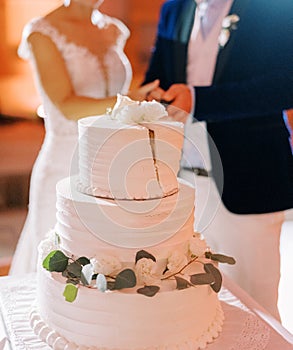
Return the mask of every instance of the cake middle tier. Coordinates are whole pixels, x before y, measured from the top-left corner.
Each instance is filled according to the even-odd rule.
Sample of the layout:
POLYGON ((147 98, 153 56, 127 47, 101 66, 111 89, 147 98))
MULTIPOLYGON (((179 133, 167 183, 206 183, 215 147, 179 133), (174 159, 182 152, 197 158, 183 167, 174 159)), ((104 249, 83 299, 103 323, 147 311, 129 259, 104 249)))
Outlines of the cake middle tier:
POLYGON ((110 254, 118 251, 123 261, 132 261, 138 249, 143 249, 149 247, 148 251, 164 259, 170 251, 177 247, 179 251, 186 251, 188 243, 194 232, 194 204, 195 192, 193 187, 183 180, 178 179, 179 189, 175 194, 160 199, 144 200, 115 200, 99 198, 81 193, 77 189, 78 176, 62 179, 57 185, 57 222, 55 228, 56 233, 60 236, 61 249, 77 256, 93 256, 100 252, 110 254))
POLYGON ((184 125, 178 122, 161 120, 154 122, 144 122, 137 124, 126 124, 114 119, 107 115, 83 118, 78 121, 79 131, 79 190, 85 193, 100 197, 119 199, 142 199, 161 198, 174 193, 178 190, 177 176, 179 168, 184 136, 184 125))

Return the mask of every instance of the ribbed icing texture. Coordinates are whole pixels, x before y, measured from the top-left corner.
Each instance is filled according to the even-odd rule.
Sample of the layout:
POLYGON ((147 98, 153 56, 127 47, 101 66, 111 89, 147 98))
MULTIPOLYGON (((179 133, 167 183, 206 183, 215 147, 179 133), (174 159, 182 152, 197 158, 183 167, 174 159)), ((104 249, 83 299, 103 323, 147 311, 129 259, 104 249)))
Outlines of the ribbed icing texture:
POLYGON ((51 274, 44 270, 40 270, 39 277, 38 310, 31 313, 31 323, 36 333, 54 349, 125 350, 145 350, 202 349, 218 336, 224 319, 222 309, 216 293, 208 286, 203 286, 182 290, 164 291, 151 298, 137 294, 122 292, 114 292, 102 293, 96 290, 83 287, 79 288, 78 297, 74 303, 66 303, 63 298, 64 281, 60 275, 51 274))
MULTIPOLYGON (((76 177, 62 179, 57 185, 57 219, 56 232, 61 236, 61 247, 74 254, 81 253, 92 256, 97 246, 102 249, 114 249, 108 245, 124 248, 142 248, 154 246, 164 241, 162 246, 153 248, 160 251, 165 247, 169 250, 184 245, 193 234, 194 189, 183 180, 179 181, 179 191, 172 195, 159 199, 140 201, 123 201, 98 198, 93 196, 86 195, 76 190, 76 177), (78 238, 82 239, 82 243, 78 238)), ((132 252, 120 249, 119 253, 123 255, 132 252)))
POLYGON ((90 117, 79 120, 79 173, 80 181, 78 189, 84 193, 102 197, 117 199, 141 199, 160 198, 178 191, 177 178, 183 142, 183 123, 163 121, 157 122, 146 122, 139 124, 123 124, 107 115, 103 116, 90 117))

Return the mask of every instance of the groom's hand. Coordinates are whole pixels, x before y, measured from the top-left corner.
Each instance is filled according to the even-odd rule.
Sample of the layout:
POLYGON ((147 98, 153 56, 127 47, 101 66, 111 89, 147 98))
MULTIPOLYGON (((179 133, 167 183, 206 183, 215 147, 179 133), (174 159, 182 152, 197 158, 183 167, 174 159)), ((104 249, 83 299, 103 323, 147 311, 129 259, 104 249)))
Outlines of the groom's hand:
POLYGON ((147 101, 150 101, 155 100, 159 102, 163 101, 162 100, 162 97, 165 92, 166 91, 159 87, 158 87, 154 89, 148 93, 147 97, 147 101))
POLYGON ((155 99, 155 97, 152 97, 152 93, 158 89, 160 89, 159 87, 160 81, 157 79, 140 87, 131 91, 127 94, 132 100, 139 101, 147 100, 148 101, 155 99))
POLYGON ((174 119, 185 123, 189 114, 190 114, 192 105, 192 97, 190 89, 187 85, 183 84, 173 84, 162 96, 162 100, 169 104, 168 108, 168 112, 170 116, 174 119))

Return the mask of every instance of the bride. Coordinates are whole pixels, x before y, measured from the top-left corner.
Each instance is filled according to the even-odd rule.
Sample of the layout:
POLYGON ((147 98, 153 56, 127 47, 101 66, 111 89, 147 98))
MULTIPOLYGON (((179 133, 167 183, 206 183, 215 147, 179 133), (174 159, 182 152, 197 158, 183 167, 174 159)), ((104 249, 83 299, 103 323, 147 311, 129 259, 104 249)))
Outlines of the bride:
MULTIPOLYGON (((70 162, 76 153, 77 139, 77 120, 85 116, 105 113, 106 108, 114 105, 117 93, 127 94, 132 78, 132 71, 130 63, 124 52, 124 47, 129 34, 128 28, 119 20, 101 13, 98 8, 104 0, 64 0, 64 4, 43 17, 33 19, 25 26, 19 49, 19 55, 23 58, 29 60, 32 66, 35 80, 42 102, 44 120, 46 133, 44 141, 32 171, 31 177, 28 215, 15 252, 9 274, 13 275, 31 272, 36 270, 38 244, 55 225, 56 203, 55 186, 59 180, 70 175, 73 170, 70 162)), ((152 89, 159 83, 155 81, 144 87, 142 93, 146 95, 148 91, 152 89)))

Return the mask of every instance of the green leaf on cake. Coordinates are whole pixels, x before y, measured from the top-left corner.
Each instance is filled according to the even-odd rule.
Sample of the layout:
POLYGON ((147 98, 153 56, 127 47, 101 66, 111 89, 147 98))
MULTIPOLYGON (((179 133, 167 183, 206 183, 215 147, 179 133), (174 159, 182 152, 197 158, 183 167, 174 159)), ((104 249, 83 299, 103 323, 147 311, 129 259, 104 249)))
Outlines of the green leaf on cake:
POLYGON ((108 289, 107 282, 105 275, 101 274, 98 274, 96 280, 96 285, 98 290, 102 292, 104 292, 108 289))
POLYGON ((190 276, 190 280, 193 285, 202 285, 215 283, 215 279, 213 275, 214 274, 208 273, 199 273, 190 276))
POLYGON ((212 274, 214 278, 214 282, 212 284, 211 282, 211 287, 217 294, 220 290, 222 285, 222 276, 220 272, 213 264, 209 263, 205 264, 204 265, 204 269, 208 274, 212 274))
POLYGON ((179 290, 185 289, 191 286, 192 284, 190 282, 183 278, 176 276, 175 275, 175 279, 177 284, 176 288, 179 290))
POLYGON ((51 272, 55 271, 56 272, 63 272, 67 267, 69 258, 61 251, 59 250, 55 250, 51 252, 50 252, 44 260, 43 263, 43 267, 47 270, 51 272))
POLYGON ((152 297, 158 293, 160 289, 160 287, 152 285, 153 286, 146 286, 138 289, 137 292, 137 293, 145 295, 145 296, 152 297))
POLYGON ((71 263, 67 266, 67 271, 69 276, 80 279, 81 278, 81 274, 82 266, 80 264, 75 261, 71 263))
POLYGON ((206 252, 205 254, 206 258, 222 263, 226 263, 232 265, 234 265, 236 262, 234 258, 230 256, 227 256, 223 254, 214 254, 210 252, 206 252))
POLYGON ((68 284, 79 285, 80 281, 79 279, 73 278, 67 278, 66 283, 68 284))
POLYGON ((155 262, 156 262, 156 258, 151 254, 144 250, 141 250, 137 252, 135 260, 135 263, 137 263, 137 261, 143 258, 145 258, 153 260, 155 262))
POLYGON ((66 283, 71 283, 75 285, 79 284, 80 282, 80 277, 76 277, 73 273, 72 275, 67 269, 63 271, 62 274, 63 277, 66 278, 66 283))
POLYGON ((90 260, 86 257, 81 257, 77 259, 76 262, 83 266, 90 264, 90 260))
POLYGON ((130 269, 126 269, 122 271, 116 276, 116 277, 114 285, 114 289, 119 290, 125 288, 131 288, 135 286, 136 284, 136 277, 134 271, 130 269))
POLYGON ((107 281, 107 288, 111 291, 115 290, 115 281, 107 281))
POLYGON ((64 295, 66 301, 71 302, 72 302, 76 299, 78 290, 78 288, 74 285, 70 283, 68 283, 65 288, 63 293, 63 297, 64 295))

